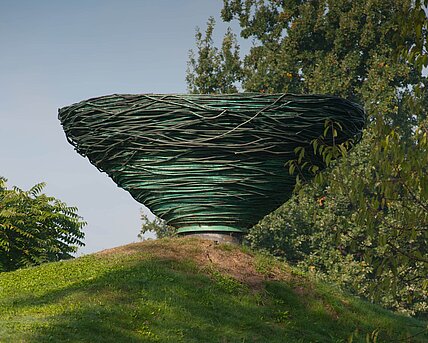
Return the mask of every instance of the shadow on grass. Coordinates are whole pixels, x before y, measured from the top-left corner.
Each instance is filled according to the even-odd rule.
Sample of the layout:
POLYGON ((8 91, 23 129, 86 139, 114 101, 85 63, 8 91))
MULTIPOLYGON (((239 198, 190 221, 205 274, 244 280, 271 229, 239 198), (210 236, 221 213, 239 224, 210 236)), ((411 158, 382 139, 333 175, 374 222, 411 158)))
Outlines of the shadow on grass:
MULTIPOLYGON (((13 300, 18 320, 21 313, 35 308, 41 315, 41 323, 19 338, 26 342, 273 342, 344 342, 357 327, 362 331, 370 332, 376 329, 376 325, 370 322, 369 316, 378 316, 375 310, 367 317, 342 320, 336 311, 324 306, 322 299, 310 299, 304 295, 299 296, 285 283, 276 282, 268 283, 264 293, 256 294, 229 278, 211 278, 201 273, 196 273, 197 268, 189 263, 166 260, 151 259, 136 262, 120 269, 106 272, 68 287, 39 296, 32 296, 13 300)), ((393 315, 389 319, 393 328, 395 319, 393 315)))

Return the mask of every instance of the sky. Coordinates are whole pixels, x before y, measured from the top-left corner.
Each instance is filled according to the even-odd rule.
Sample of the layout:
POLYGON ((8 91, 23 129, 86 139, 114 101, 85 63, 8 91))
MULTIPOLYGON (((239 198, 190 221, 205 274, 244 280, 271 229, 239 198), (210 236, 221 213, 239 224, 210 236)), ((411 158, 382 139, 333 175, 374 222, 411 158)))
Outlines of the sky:
POLYGON ((39 182, 47 182, 44 193, 58 198, 71 206, 77 206, 80 214, 88 224, 84 229, 86 246, 78 250, 81 255, 137 241, 140 225, 140 210, 149 213, 147 208, 137 202, 125 191, 121 189, 105 174, 100 172, 85 159, 75 152, 66 139, 57 117, 57 109, 92 97, 116 93, 187 93, 185 78, 189 50, 195 46, 194 36, 196 26, 204 28, 209 15, 217 19, 217 38, 223 34, 228 26, 218 19, 223 0, 72 0, 0 0, 0 175, 8 179, 8 185, 27 189, 39 182))

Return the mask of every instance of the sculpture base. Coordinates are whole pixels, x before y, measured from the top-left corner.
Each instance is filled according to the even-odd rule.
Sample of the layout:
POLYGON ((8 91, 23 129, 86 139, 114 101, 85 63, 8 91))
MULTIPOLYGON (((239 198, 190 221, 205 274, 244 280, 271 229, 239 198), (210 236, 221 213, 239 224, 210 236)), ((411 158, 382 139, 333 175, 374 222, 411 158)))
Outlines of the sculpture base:
POLYGON ((234 232, 196 232, 183 232, 179 233, 179 236, 184 237, 184 236, 188 237, 192 237, 202 239, 210 240, 217 244, 234 244, 238 245, 241 244, 243 235, 242 233, 234 232))
POLYGON ((245 232, 244 231, 238 228, 230 226, 220 225, 192 225, 190 226, 180 227, 177 231, 178 234, 187 233, 203 233, 207 232, 214 233, 235 233, 242 234, 245 232))

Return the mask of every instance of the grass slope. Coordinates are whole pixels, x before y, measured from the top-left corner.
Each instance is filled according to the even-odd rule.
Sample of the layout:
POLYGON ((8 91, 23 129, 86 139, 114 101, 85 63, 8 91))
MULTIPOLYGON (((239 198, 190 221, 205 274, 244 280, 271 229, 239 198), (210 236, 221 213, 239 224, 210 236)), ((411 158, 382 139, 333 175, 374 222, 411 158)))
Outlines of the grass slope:
POLYGON ((0 342, 213 342, 374 342, 377 338, 377 342, 427 342, 426 323, 394 314, 340 292, 333 287, 318 282, 308 275, 304 275, 273 259, 229 245, 216 245, 211 242, 188 239, 174 239, 137 243, 64 262, 46 264, 38 267, 0 274, 0 342))

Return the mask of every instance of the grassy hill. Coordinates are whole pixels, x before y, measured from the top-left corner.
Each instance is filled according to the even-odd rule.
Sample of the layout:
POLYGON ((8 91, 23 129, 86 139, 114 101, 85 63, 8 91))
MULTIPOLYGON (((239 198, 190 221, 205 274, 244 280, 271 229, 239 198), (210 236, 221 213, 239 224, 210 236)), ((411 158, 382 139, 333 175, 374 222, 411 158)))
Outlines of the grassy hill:
POLYGON ((47 264, 33 268, 0 274, 0 342, 215 342, 424 342, 428 342, 427 323, 395 314, 340 292, 334 287, 316 281, 313 276, 303 274, 269 257, 256 254, 239 247, 192 239, 171 239, 142 242, 104 251, 69 261, 47 264))

